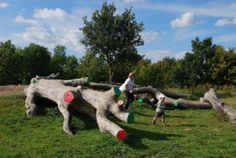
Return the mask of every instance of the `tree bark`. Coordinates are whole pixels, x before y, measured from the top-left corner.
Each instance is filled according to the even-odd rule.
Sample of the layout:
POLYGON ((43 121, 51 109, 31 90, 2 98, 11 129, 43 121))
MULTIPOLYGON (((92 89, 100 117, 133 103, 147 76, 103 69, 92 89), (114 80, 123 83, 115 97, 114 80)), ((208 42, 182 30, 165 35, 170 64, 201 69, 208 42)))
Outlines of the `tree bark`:
MULTIPOLYGON (((52 75, 46 77, 38 76, 32 78, 29 87, 25 89, 26 98, 25 103, 26 111, 27 115, 32 116, 37 113, 37 106, 35 100, 42 98, 46 98, 56 103, 57 103, 59 110, 62 114, 64 118, 63 125, 63 130, 69 134, 73 134, 71 127, 71 123, 72 115, 70 110, 79 110, 84 113, 89 115, 95 119, 101 132, 107 132, 118 138, 120 140, 124 140, 127 135, 126 131, 119 126, 113 122, 109 120, 108 116, 111 114, 122 121, 129 123, 131 123, 134 121, 134 117, 133 113, 123 112, 120 107, 124 102, 118 102, 118 98, 121 93, 118 87, 114 85, 109 84, 93 83, 89 83, 87 78, 74 79, 68 80, 60 80, 54 79, 57 75, 52 74, 52 75)), ((212 107, 222 115, 228 115, 231 123, 236 123, 236 111, 223 103, 216 95, 215 91, 212 89, 205 93, 204 97, 199 102, 195 101, 188 101, 178 97, 182 96, 180 95, 176 94, 150 87, 141 87, 137 88, 134 88, 134 92, 136 95, 141 94, 145 94, 142 99, 145 101, 154 108, 155 108, 160 95, 166 95, 165 103, 166 106, 173 106, 179 108, 212 108, 212 107), (152 95, 152 99, 147 98, 147 94, 152 95)))
MULTIPOLYGON (((211 104, 207 102, 197 101, 189 101, 182 98, 180 97, 186 97, 190 95, 186 94, 183 94, 170 92, 168 91, 162 90, 155 88, 148 86, 150 87, 142 87, 134 88, 134 94, 148 94, 152 96, 152 99, 146 98, 148 97, 142 97, 143 101, 144 101, 153 108, 155 108, 157 103, 159 99, 159 95, 163 94, 164 95, 166 96, 165 103, 166 106, 173 106, 176 108, 184 109, 193 108, 212 108, 211 104)), ((104 83, 97 83, 91 82, 91 83, 87 85, 89 88, 103 90, 107 90, 114 86, 115 85, 104 83)))
POLYGON ((228 115, 227 116, 229 117, 229 121, 232 123, 236 123, 236 110, 227 105, 224 104, 217 96, 215 90, 211 88, 208 92, 206 92, 203 99, 206 101, 210 102, 214 109, 222 116, 228 115))
MULTIPOLYGON (((212 108, 211 104, 207 103, 208 102, 189 101, 181 98, 177 99, 175 99, 171 98, 167 95, 171 93, 163 93, 154 88, 150 87, 142 87, 138 88, 135 88, 134 91, 136 94, 140 94, 147 93, 151 95, 154 99, 153 103, 156 104, 159 99, 160 94, 161 95, 164 95, 166 98, 164 102, 167 107, 169 106, 173 106, 177 108, 186 108, 184 109, 191 108, 212 108)), ((170 95, 173 96, 173 94, 170 95)))
POLYGON ((108 132, 115 136, 121 140, 125 139, 127 134, 124 129, 123 129, 108 119, 108 115, 112 114, 119 119, 126 122, 131 123, 134 121, 134 117, 132 113, 124 112, 120 110, 118 105, 117 100, 119 96, 116 94, 118 89, 117 87, 111 87, 109 90, 101 92, 93 89, 85 88, 86 84, 88 86, 87 79, 81 78, 82 79, 62 80, 55 80, 47 79, 40 77, 31 79, 31 83, 27 89, 25 89, 26 98, 25 103, 26 111, 27 115, 32 116, 36 114, 37 110, 37 106, 35 103, 35 99, 46 98, 57 103, 58 107, 64 118, 63 126, 63 130, 68 134, 72 134, 71 125, 71 114, 70 109, 77 109, 95 118, 98 124, 99 128, 101 132, 108 132))

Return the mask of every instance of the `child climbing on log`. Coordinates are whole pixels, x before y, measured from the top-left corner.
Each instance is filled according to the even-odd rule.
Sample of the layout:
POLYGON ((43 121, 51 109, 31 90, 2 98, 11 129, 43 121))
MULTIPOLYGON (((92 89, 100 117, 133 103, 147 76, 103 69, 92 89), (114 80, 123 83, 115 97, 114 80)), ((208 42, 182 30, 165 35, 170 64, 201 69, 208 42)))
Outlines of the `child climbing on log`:
POLYGON ((162 93, 159 97, 159 99, 156 110, 154 117, 152 121, 153 125, 155 125, 156 121, 156 120, 159 116, 161 119, 162 124, 165 124, 165 112, 164 114, 165 109, 164 100, 165 102, 165 97, 162 93))
POLYGON ((126 111, 128 110, 130 105, 134 100, 134 93, 133 89, 135 85, 134 80, 134 73, 133 72, 129 73, 128 77, 125 81, 120 87, 121 88, 119 88, 122 93, 123 91, 126 97, 126 102, 124 106, 124 110, 126 111))

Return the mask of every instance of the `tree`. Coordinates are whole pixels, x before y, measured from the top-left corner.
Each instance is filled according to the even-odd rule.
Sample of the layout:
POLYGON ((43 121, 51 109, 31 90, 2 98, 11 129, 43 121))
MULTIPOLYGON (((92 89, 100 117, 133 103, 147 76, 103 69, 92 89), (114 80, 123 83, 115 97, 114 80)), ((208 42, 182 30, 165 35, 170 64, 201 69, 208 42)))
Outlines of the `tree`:
POLYGON ((51 61, 50 52, 45 47, 31 43, 28 47, 26 47, 23 49, 19 50, 19 52, 18 52, 22 61, 21 62, 23 65, 21 74, 20 78, 23 83, 27 83, 33 76, 38 75, 48 75, 50 72, 50 59, 51 61))
POLYGON ((78 61, 76 57, 74 56, 66 56, 66 47, 61 45, 56 45, 54 49, 54 52, 51 58, 51 64, 52 72, 55 72, 60 73, 60 78, 67 79, 77 77, 78 73, 78 61))
POLYGON ((149 76, 149 72, 151 65, 151 61, 146 59, 143 59, 139 61, 135 69, 135 81, 137 84, 144 85, 150 85, 149 76))
POLYGON ((173 84, 173 72, 175 71, 176 67, 176 62, 175 58, 174 58, 167 57, 162 60, 157 62, 158 63, 153 64, 154 68, 155 66, 156 74, 155 72, 156 80, 155 87, 157 87, 164 88, 168 86, 172 86, 173 84))
POLYGON ((60 45, 56 45, 54 49, 53 56, 52 54, 51 60, 51 64, 52 72, 55 72, 60 73, 60 77, 63 78, 64 78, 64 70, 63 70, 66 63, 66 50, 65 46, 60 45))
POLYGON ((178 63, 176 71, 174 73, 174 77, 175 83, 179 84, 179 85, 183 86, 185 85, 189 87, 195 85, 206 83, 212 83, 212 71, 213 59, 215 55, 215 51, 216 45, 212 45, 212 38, 206 38, 200 42, 199 38, 194 39, 196 40, 192 40, 192 53, 187 52, 184 58, 185 59, 180 60, 178 63))
POLYGON ((173 73, 176 67, 176 60, 173 58, 167 57, 162 60, 152 64, 150 60, 141 60, 137 65, 135 70, 136 78, 136 83, 143 85, 150 85, 154 87, 164 88, 164 87, 173 85, 173 73))
POLYGON ((221 46, 217 46, 216 49, 216 53, 213 59, 214 63, 212 69, 213 73, 212 74, 212 80, 213 80, 215 84, 219 85, 230 84, 236 84, 236 78, 235 80, 236 72, 236 54, 234 49, 230 49, 227 51, 221 46))
POLYGON ((81 58, 80 61, 78 73, 79 73, 79 77, 88 77, 89 79, 90 80, 99 82, 101 81, 105 81, 108 76, 107 70, 106 72, 107 67, 102 59, 96 57, 93 53, 87 52, 86 55, 81 58))
POLYGON ((78 66, 79 66, 77 58, 74 56, 68 56, 66 59, 66 61, 64 69, 64 77, 65 79, 76 78, 78 75, 78 66))
POLYGON ((123 67, 123 69, 130 69, 126 63, 131 61, 136 64, 142 57, 139 54, 138 56, 136 47, 144 44, 139 33, 143 30, 143 23, 137 23, 135 19, 135 15, 132 13, 131 9, 127 9, 120 15, 115 14, 116 8, 114 4, 109 5, 106 3, 104 3, 100 11, 96 11, 92 14, 91 21, 88 21, 87 17, 83 18, 85 26, 82 29, 84 37, 81 41, 87 48, 89 52, 98 55, 101 59, 105 61, 107 65, 109 74, 109 80, 111 83, 114 73, 114 72, 118 65, 123 67), (134 57, 135 61, 132 60, 134 57))
MULTIPOLYGON (((16 47, 12 44, 10 40, 8 40, 8 41, 0 43, 0 85, 9 84, 16 84, 20 82, 18 76, 19 78, 20 62, 19 57, 17 53, 16 52, 16 47)), ((24 64, 23 62, 22 64, 24 64)))
POLYGON ((205 38, 204 40, 200 41, 199 38, 196 38, 196 39, 192 41, 192 50, 194 53, 194 59, 192 65, 194 73, 194 82, 196 84, 207 83, 211 83, 212 81, 212 66, 213 62, 212 60, 215 55, 215 51, 216 45, 213 45, 212 42, 212 38, 205 38))
POLYGON ((173 75, 174 83, 177 85, 182 87, 185 86, 189 87, 193 85, 194 84, 194 80, 195 76, 194 71, 191 69, 194 69, 192 61, 194 60, 194 54, 192 53, 187 52, 185 55, 184 59, 179 60, 177 63, 176 68, 173 75))

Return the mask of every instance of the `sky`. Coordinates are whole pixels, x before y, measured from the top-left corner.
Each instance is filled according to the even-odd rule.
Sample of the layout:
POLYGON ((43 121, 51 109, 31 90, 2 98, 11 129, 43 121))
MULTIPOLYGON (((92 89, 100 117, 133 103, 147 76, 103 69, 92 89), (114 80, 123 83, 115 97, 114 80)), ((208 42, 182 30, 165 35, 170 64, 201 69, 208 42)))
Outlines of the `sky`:
MULTIPOLYGON (((132 8, 132 10, 138 23, 144 22, 144 30, 141 34, 145 45, 137 47, 139 55, 145 55, 145 58, 149 59, 153 62, 161 60, 165 57, 174 57, 178 59, 182 58, 186 52, 191 52, 191 41, 198 37, 202 40, 208 37, 212 37, 214 44, 221 45, 226 49, 236 47, 236 0, 107 0, 108 5, 114 3, 117 9, 116 14, 121 14, 126 9, 132 8)), ((92 14, 95 10, 100 10, 102 5, 106 1, 102 0, 0 0, 0 41, 4 42, 10 39, 15 46, 23 48, 27 46, 31 43, 39 44, 47 48, 52 52, 56 45, 60 44, 66 46, 66 51, 67 55, 75 55, 79 60, 86 52, 84 45, 79 41, 83 38, 83 34, 80 29, 84 26, 82 18, 86 16, 90 18, 92 14)))

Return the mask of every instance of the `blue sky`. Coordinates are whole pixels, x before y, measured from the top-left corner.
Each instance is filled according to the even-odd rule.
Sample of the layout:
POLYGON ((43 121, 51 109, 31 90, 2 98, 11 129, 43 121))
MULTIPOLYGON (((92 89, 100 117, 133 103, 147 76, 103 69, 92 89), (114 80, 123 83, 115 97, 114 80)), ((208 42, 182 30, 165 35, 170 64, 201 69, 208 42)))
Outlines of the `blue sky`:
MULTIPOLYGON (((154 62, 162 59, 167 56, 178 58, 183 57, 186 52, 191 50, 191 40, 198 36, 201 40, 207 37, 212 37, 214 44, 223 45, 226 49, 236 47, 236 0, 145 0, 107 0, 108 4, 115 3, 117 10, 117 14, 121 13, 127 8, 132 7, 132 10, 135 14, 137 22, 143 22, 145 30, 141 33, 145 43, 143 46, 138 47, 139 54, 143 55, 154 62)), ((90 17, 95 10, 100 10, 101 6, 105 1, 101 0, 0 0, 0 42, 10 40, 18 47, 23 47, 27 46, 31 43, 35 43, 47 47, 51 52, 57 43, 66 46, 68 55, 74 55, 79 58, 83 56, 85 52, 85 48, 80 42, 83 35, 79 28, 83 27, 82 17, 86 16, 90 17)))

